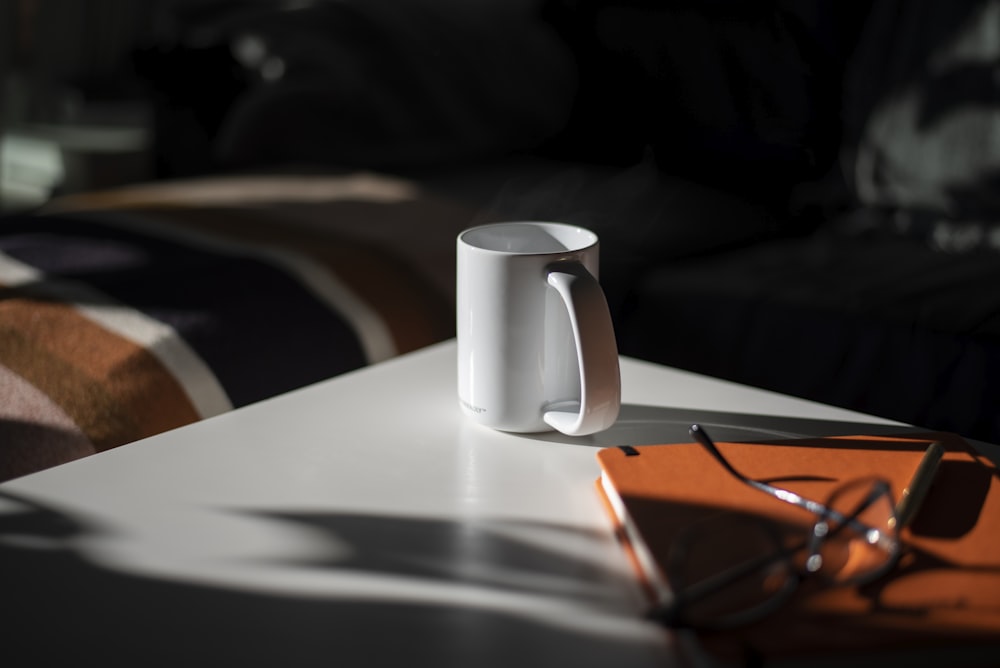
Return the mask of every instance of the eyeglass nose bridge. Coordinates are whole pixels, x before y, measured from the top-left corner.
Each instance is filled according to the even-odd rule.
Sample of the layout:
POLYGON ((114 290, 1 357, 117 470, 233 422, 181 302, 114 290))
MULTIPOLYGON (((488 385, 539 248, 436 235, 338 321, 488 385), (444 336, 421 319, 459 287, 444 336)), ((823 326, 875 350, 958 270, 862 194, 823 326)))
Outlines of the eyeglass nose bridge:
POLYGON ((897 560, 901 547, 890 486, 885 480, 873 477, 849 481, 834 490, 825 506, 826 510, 821 514, 811 529, 804 569, 807 574, 820 574, 839 584, 858 584, 870 581, 885 573, 897 560), (839 509, 838 494, 853 493, 853 487, 864 491, 844 510, 839 509), (828 564, 830 554, 835 552, 831 547, 839 548, 838 563, 828 564))

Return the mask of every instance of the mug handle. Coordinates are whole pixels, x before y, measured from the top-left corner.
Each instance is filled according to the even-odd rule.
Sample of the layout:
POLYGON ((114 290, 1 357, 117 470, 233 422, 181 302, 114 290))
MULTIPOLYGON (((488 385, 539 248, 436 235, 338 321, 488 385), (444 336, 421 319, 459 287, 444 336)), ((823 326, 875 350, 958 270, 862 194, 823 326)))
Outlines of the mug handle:
POLYGON ((581 265, 574 262, 563 262, 549 268, 547 283, 557 290, 566 306, 574 335, 580 373, 581 398, 579 404, 551 406, 542 414, 544 422, 566 435, 588 435, 607 429, 616 421, 620 407, 620 373, 617 346, 606 298, 596 278, 581 265))

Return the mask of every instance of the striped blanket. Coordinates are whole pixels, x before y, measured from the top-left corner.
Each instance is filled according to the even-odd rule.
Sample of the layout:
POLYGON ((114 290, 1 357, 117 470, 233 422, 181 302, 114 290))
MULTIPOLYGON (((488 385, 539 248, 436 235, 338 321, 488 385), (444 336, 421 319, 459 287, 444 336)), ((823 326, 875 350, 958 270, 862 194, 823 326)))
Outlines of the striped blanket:
MULTIPOLYGON (((289 224, 288 203, 270 207, 183 205, 147 200, 124 207, 86 206, 0 217, 0 479, 6 479, 104 450, 221 413, 447 338, 453 331, 452 301, 419 268, 396 251, 348 232, 366 220, 336 220, 322 228, 289 224)), ((312 211, 337 216, 336 202, 312 203, 312 211)), ((415 224, 399 201, 395 203, 397 224, 415 224)))

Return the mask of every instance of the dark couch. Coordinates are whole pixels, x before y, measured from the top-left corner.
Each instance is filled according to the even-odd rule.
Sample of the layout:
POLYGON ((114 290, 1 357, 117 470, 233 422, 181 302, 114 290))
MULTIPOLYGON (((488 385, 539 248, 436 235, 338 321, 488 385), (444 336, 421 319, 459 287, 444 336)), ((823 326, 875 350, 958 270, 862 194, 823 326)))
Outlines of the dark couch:
MULTIPOLYGON (((285 10, 276 3, 175 2, 158 5, 167 13, 136 53, 136 72, 155 104, 158 174, 166 185, 186 178, 168 194, 62 200, 44 224, 75 233, 82 209, 88 225, 104 225, 102 210, 131 234, 168 225, 218 227, 220 205, 229 241, 265 241, 317 253, 337 271, 360 251, 409 268, 423 266, 421 283, 396 275, 430 306, 420 310, 421 335, 395 347, 397 353, 453 334, 449 305, 454 233, 463 226, 500 218, 545 218, 577 222, 597 230, 602 240, 602 276, 624 354, 987 441, 1000 442, 1000 201, 995 188, 1000 160, 992 27, 1000 18, 997 2, 796 2, 525 0, 519 2, 447 0, 321 2, 285 10), (200 207, 199 179, 233 195, 227 174, 277 174, 285 187, 299 178, 309 201, 282 196, 251 212, 262 182, 245 176, 243 194, 200 207), (318 206, 310 187, 317 174, 330 175, 333 200, 318 206), (294 239, 291 231, 324 227, 324 241, 294 239), (141 221, 122 223, 121 202, 141 221), (372 171, 398 179, 365 181, 372 171)), ((361 354, 320 367, 313 361, 328 345, 270 346, 278 366, 301 366, 306 383, 372 361, 361 354)), ((181 337, 210 336, 233 306, 178 319, 181 337)), ((259 390, 256 400, 287 389, 259 373, 259 390)), ((414 319, 416 309, 396 299, 384 312, 414 319)), ((0 232, 22 234, 33 226, 18 218, 0 232)), ((230 356, 225 363, 251 376, 251 367, 230 356)), ((244 294, 232 302, 253 311, 258 303, 244 294)), ((157 243, 135 240, 144 258, 157 243)), ((23 237, 10 238, 3 249, 23 248, 23 237)), ((371 302, 395 294, 389 284, 371 302)))
POLYGON ((995 75, 996 43, 989 35, 1000 10, 996 3, 878 2, 861 22, 856 46, 846 50, 842 81, 828 81, 838 92, 825 97, 839 112, 822 132, 838 137, 836 160, 818 166, 828 170, 820 180, 794 179, 785 206, 784 233, 735 249, 725 249, 651 267, 633 287, 621 324, 622 349, 627 353, 803 397, 995 442, 1000 438, 1000 384, 1000 271, 997 184, 1000 148, 990 137, 999 131, 995 75))
MULTIPOLYGON (((602 278, 613 304, 622 353, 921 425, 1000 442, 1000 318, 1000 235, 996 181, 1000 159, 992 26, 999 11, 995 2, 785 2, 551 0, 539 3, 381 2, 320 4, 305 12, 180 16, 232 44, 255 37, 270 50, 240 64, 241 91, 216 104, 225 108, 200 159, 205 170, 301 163, 373 168, 413 176, 441 192, 510 217, 544 217, 577 221, 597 229, 603 240, 602 278), (269 56, 286 65, 281 81, 269 81, 264 73, 269 56)), ((177 61, 177 51, 159 49, 146 63, 177 61)), ((166 142, 178 119, 162 116, 166 142)))

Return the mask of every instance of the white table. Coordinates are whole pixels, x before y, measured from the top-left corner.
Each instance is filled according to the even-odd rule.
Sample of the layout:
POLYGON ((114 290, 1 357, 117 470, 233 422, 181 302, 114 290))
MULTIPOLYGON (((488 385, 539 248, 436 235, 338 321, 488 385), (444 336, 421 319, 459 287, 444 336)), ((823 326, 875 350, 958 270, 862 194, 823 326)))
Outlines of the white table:
POLYGON ((670 636, 640 618, 641 596, 594 489, 597 446, 687 440, 686 426, 700 420, 719 439, 896 431, 900 427, 879 419, 623 358, 623 408, 620 422, 608 432, 579 439, 553 434, 522 436, 497 433, 467 422, 456 407, 454 342, 449 342, 140 442, 0 485, 0 592, 3 596, 5 657, 24 649, 34 660, 23 665, 205 665, 634 666, 661 665, 672 656, 670 636))

